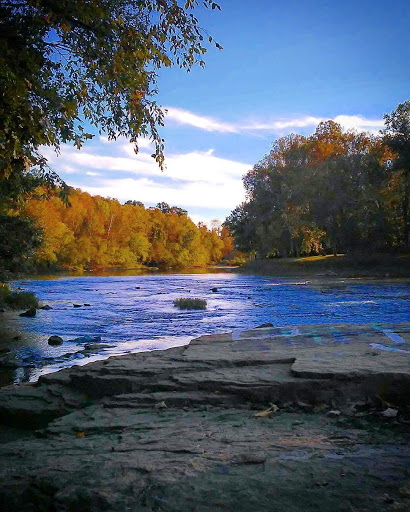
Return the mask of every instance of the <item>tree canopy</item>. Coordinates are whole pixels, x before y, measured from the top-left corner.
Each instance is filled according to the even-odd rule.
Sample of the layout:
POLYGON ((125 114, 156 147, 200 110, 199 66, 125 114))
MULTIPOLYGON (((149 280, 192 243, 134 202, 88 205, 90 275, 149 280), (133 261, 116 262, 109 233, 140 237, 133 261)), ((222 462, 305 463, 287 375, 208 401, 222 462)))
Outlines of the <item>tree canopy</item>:
POLYGON ((401 205, 403 221, 403 242, 406 247, 410 247, 410 216, 409 212, 410 200, 410 100, 401 103, 393 112, 384 116, 386 127, 384 131, 384 140, 386 144, 395 154, 396 158, 392 160, 391 165, 392 170, 395 175, 401 189, 401 205))
MULTIPOLYGON (((56 194, 52 195, 49 200, 45 201, 33 197, 25 202, 22 212, 25 217, 43 230, 43 244, 39 247, 30 245, 34 263, 39 269, 58 268, 92 268, 111 267, 134 268, 145 265, 167 268, 191 266, 204 266, 211 263, 217 263, 233 251, 233 241, 226 229, 209 229, 204 225, 196 226, 186 214, 185 210, 162 203, 156 208, 144 208, 143 204, 137 201, 129 201, 122 206, 116 199, 106 199, 73 189, 70 192, 71 207, 67 208, 56 194)), ((0 242, 0 259, 2 256, 2 246, 0 242)))
MULTIPOLYGON (((219 9, 218 5, 210 0, 58 0, 3 0, 0 5, 0 78, 2 93, 0 97, 0 179, 7 178, 14 173, 22 173, 26 170, 36 171, 52 180, 58 179, 47 167, 40 146, 51 146, 58 149, 61 143, 72 142, 79 148, 91 136, 90 126, 96 127, 113 139, 121 135, 128 137, 138 150, 137 139, 139 135, 152 137, 156 148, 154 158, 162 167, 164 145, 158 130, 163 123, 164 112, 153 99, 156 93, 157 73, 160 68, 176 65, 189 71, 195 63, 204 66, 205 36, 192 9, 200 7, 219 9)), ((205 40, 220 47, 209 35, 205 40)))
POLYGON ((14 226, 0 251, 0 270, 18 267, 40 242, 39 232, 33 228, 31 219, 24 219, 24 200, 39 198, 39 184, 43 198, 50 197, 54 186, 68 205, 68 187, 48 165, 41 148, 48 145, 58 151, 61 143, 72 143, 79 149, 86 140, 93 137, 92 131, 104 132, 110 140, 125 135, 138 148, 138 136, 150 137, 155 146, 154 158, 162 169, 164 158, 164 142, 158 130, 163 124, 164 112, 154 99, 157 92, 157 73, 161 67, 177 66, 188 71, 196 64, 203 66, 207 43, 222 48, 200 26, 194 12, 200 8, 220 9, 218 5, 209 0, 1 0, 0 9, 0 231, 4 232, 14 226), (31 244, 20 244, 28 236, 31 244))
POLYGON ((321 122, 310 137, 291 134, 273 142, 272 150, 245 175, 243 180, 247 195, 247 201, 237 207, 227 219, 225 224, 233 234, 237 249, 252 252, 262 257, 307 255, 328 252, 363 250, 389 250, 409 247, 410 106, 410 102, 401 103, 391 114, 385 114, 386 128, 381 136, 344 130, 334 121, 321 122))

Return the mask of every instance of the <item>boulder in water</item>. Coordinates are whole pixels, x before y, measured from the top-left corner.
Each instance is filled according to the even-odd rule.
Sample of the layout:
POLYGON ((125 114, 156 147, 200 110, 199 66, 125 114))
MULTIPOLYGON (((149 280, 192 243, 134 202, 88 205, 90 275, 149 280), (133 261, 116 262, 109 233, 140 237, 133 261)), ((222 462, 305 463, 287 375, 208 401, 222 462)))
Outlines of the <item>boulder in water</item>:
POLYGON ((36 315, 36 308, 32 307, 33 308, 30 308, 26 311, 25 312, 20 314, 19 316, 22 317, 35 317, 36 315))
POLYGON ((82 343, 89 343, 100 342, 101 340, 101 336, 92 336, 84 335, 86 336, 81 336, 74 339, 70 340, 71 342, 82 343))
POLYGON ((55 335, 53 335, 49 337, 48 342, 49 345, 54 345, 52 346, 60 345, 63 343, 63 339, 59 336, 55 335))

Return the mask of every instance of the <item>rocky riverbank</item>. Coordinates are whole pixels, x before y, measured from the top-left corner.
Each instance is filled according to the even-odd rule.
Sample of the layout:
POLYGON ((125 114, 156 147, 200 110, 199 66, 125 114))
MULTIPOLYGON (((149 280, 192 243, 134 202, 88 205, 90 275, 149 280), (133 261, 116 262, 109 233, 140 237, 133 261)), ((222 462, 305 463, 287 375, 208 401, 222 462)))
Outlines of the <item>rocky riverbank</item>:
POLYGON ((0 391, 1 444, 0 449, 0 507, 6 511, 102 511, 138 510, 191 511, 235 510, 244 511, 301 511, 408 510, 410 502, 409 462, 410 324, 374 325, 304 326, 284 329, 267 326, 253 330, 201 337, 192 341, 188 346, 162 351, 121 356, 43 376, 36 385, 11 386, 0 391))

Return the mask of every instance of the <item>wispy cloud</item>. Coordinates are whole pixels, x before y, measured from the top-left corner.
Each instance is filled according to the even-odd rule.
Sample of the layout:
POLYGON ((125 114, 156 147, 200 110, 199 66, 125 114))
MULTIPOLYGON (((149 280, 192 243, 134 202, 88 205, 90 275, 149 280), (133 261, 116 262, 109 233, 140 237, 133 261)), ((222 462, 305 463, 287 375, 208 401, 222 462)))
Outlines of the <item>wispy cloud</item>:
POLYGON ((253 165, 220 157, 215 154, 214 150, 169 154, 166 160, 167 167, 162 173, 148 152, 141 151, 137 154, 134 153, 132 144, 121 141, 110 141, 110 154, 116 156, 104 156, 92 151, 78 150, 67 145, 63 146, 59 157, 49 151, 47 155, 52 166, 63 173, 68 161, 73 168, 78 169, 77 175, 70 176, 70 185, 81 188, 90 193, 110 197, 115 197, 122 201, 130 199, 140 200, 149 206, 162 201, 183 207, 191 211, 196 208, 209 211, 209 215, 203 215, 202 218, 215 218, 213 211, 218 210, 227 213, 244 200, 244 192, 241 178, 253 165), (85 173, 87 180, 81 178, 85 173))
POLYGON ((90 193, 108 197, 114 197, 122 201, 130 199, 136 199, 150 205, 163 201, 183 207, 190 211, 194 208, 207 209, 210 213, 209 218, 214 218, 212 211, 222 210, 228 213, 244 200, 244 193, 241 181, 237 180, 227 184, 208 184, 200 182, 162 184, 157 181, 146 178, 135 179, 131 178, 111 179, 100 180, 96 183, 80 187, 90 193), (226 193, 229 186, 229 194, 226 193))
POLYGON ((214 184, 224 184, 230 179, 238 179, 251 168, 252 164, 240 162, 216 156, 213 149, 206 151, 194 151, 183 153, 167 154, 165 171, 161 171, 156 163, 149 153, 142 151, 135 155, 131 142, 112 142, 112 156, 100 155, 94 152, 79 150, 67 145, 62 147, 60 158, 49 151, 46 155, 52 165, 56 165, 64 172, 73 173, 72 168, 80 172, 85 169, 89 176, 98 175, 98 171, 120 171, 137 175, 176 180, 203 182, 214 184), (71 167, 67 166, 68 161, 71 167))
MULTIPOLYGON (((325 121, 329 119, 328 117, 306 116, 271 119, 262 119, 246 122, 228 123, 209 117, 199 115, 185 110, 172 107, 168 107, 168 114, 166 119, 169 121, 174 121, 179 124, 192 126, 210 132, 233 133, 260 132, 268 132, 281 133, 286 130, 314 127, 318 125, 321 121, 325 121)), ((374 132, 380 130, 384 125, 383 119, 368 119, 359 115, 339 115, 331 119, 340 124, 346 129, 355 129, 361 131, 365 130, 374 132)))
POLYGON ((342 125, 346 129, 355 129, 361 131, 369 131, 376 132, 384 127, 384 119, 367 119, 361 116, 355 115, 337 115, 333 120, 338 123, 342 125))
MULTIPOLYGON (((212 219, 217 214, 221 219, 243 201, 245 195, 241 178, 252 167, 252 163, 243 162, 221 157, 211 148, 205 152, 194 149, 177 153, 166 153, 166 169, 162 172, 152 157, 152 144, 149 139, 141 138, 138 143, 140 151, 135 155, 134 145, 123 139, 113 141, 101 136, 80 151, 68 145, 63 145, 59 158, 51 148, 44 148, 44 154, 53 168, 74 187, 78 187, 91 193, 109 197, 115 197, 122 201, 130 199, 140 200, 148 206, 164 201, 187 209, 195 219, 212 219)), ((263 119, 234 123, 229 123, 176 108, 168 108, 168 121, 194 127, 209 132, 237 134, 239 142, 241 135, 260 134, 274 137, 299 129, 305 132, 312 132, 319 122, 327 119, 316 116, 304 116, 279 119, 263 119)), ((370 119, 357 115, 339 115, 333 118, 345 128, 371 131, 375 132, 383 126, 383 120, 370 119)))
POLYGON ((296 128, 300 128, 312 126, 315 126, 324 119, 317 117, 308 116, 304 117, 284 120, 258 121, 240 126, 242 130, 271 131, 281 131, 287 129, 296 128))
POLYGON ((234 133, 238 133, 239 129, 234 124, 222 122, 209 117, 201 116, 193 113, 189 111, 173 107, 167 107, 166 121, 171 120, 179 124, 188 125, 207 131, 211 132, 234 133))

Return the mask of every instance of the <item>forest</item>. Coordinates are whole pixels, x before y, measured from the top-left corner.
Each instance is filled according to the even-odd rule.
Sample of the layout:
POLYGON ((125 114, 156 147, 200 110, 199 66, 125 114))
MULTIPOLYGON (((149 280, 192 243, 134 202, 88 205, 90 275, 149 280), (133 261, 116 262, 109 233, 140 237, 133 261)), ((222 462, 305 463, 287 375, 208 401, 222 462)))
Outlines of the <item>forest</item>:
POLYGON ((244 176, 243 181, 248 199, 236 208, 226 220, 225 225, 234 236, 236 248, 262 258, 341 253, 408 250, 410 240, 409 217, 410 175, 410 101, 399 104, 395 111, 384 116, 386 129, 379 135, 350 130, 344 131, 340 125, 332 121, 321 122, 311 136, 291 134, 280 138, 273 143, 271 151, 244 176))
POLYGON ((121 206, 117 201, 91 197, 78 191, 73 191, 48 164, 43 152, 45 147, 59 151, 62 144, 71 144, 78 148, 99 133, 114 141, 122 135, 132 143, 137 153, 139 136, 149 138, 154 146, 153 158, 160 168, 164 168, 164 140, 159 132, 164 123, 165 111, 156 101, 159 70, 172 67, 187 71, 205 65, 204 56, 209 48, 221 50, 222 46, 203 29, 200 20, 192 13, 221 10, 213 0, 189 0, 181 2, 173 0, 113 0, 101 2, 70 0, 63 2, 12 0, 0 3, 0 73, 2 84, 0 99, 0 281, 10 279, 13 273, 40 267, 89 268, 99 266, 138 266, 142 265, 171 266, 200 265, 219 260, 231 243, 225 232, 195 226, 182 211, 147 210, 139 204, 121 206))
POLYGON ((123 205, 116 200, 93 196, 78 189, 70 189, 68 207, 56 192, 47 201, 42 197, 33 197, 25 201, 20 212, 20 217, 33 221, 40 233, 41 243, 34 252, 33 262, 37 268, 45 269, 50 268, 89 269, 108 267, 135 268, 146 266, 165 268, 178 268, 192 266, 203 266, 221 261, 233 248, 233 241, 226 228, 218 226, 209 229, 203 224, 195 225, 182 208, 171 207, 166 203, 160 203, 154 208, 145 208, 143 204, 137 201, 129 201, 123 205))

